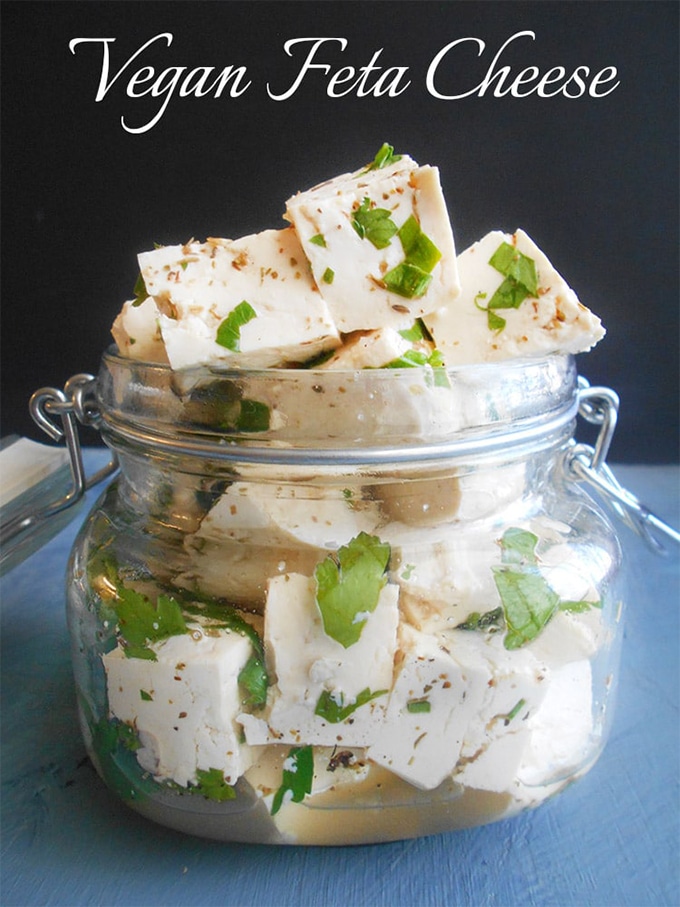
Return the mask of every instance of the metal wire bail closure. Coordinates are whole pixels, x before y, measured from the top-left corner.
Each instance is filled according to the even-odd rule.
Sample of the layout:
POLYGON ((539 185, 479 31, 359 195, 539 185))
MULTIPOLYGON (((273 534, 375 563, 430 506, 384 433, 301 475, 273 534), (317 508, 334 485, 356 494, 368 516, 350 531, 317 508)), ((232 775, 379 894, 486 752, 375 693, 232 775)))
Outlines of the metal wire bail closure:
POLYGON ((617 423, 619 403, 619 397, 612 389, 605 387, 591 387, 585 378, 579 376, 579 415, 591 424, 601 426, 594 446, 574 443, 567 452, 567 471, 576 479, 587 483, 596 490, 607 505, 623 522, 645 541, 652 550, 659 554, 667 554, 668 550, 659 537, 680 544, 680 533, 656 516, 629 491, 621 486, 606 460, 617 423))
POLYGON ((50 387, 41 388, 32 395, 29 402, 29 410, 36 424, 53 440, 59 442, 64 440, 69 454, 72 486, 62 498, 48 505, 40 511, 25 518, 21 528, 60 512, 76 503, 84 494, 86 490, 113 474, 118 467, 117 459, 113 454, 108 464, 88 478, 85 475, 78 432, 78 422, 97 428, 100 417, 95 394, 96 378, 88 374, 77 374, 68 379, 63 390, 50 387), (54 418, 59 416, 60 424, 54 418))

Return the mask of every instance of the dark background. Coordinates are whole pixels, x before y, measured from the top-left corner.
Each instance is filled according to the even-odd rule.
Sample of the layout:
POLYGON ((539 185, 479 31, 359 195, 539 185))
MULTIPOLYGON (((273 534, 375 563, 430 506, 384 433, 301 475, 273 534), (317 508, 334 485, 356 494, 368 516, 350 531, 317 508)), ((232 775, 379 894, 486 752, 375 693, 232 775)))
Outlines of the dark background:
POLYGON ((527 230, 609 331, 596 350, 579 358, 579 370, 593 382, 615 388, 623 403, 610 459, 616 462, 675 462, 678 458, 678 4, 674 2, 222 2, 4 2, 0 3, 2 24, 2 435, 18 432, 44 441, 27 414, 27 398, 39 385, 61 385, 73 372, 96 371, 114 316, 131 292, 137 274, 136 253, 154 245, 210 236, 235 237, 282 225, 283 202, 293 192, 367 163, 384 140, 422 162, 439 165, 459 251, 493 228, 527 230), (448 94, 478 84, 497 50, 511 35, 529 28, 537 40, 517 39, 502 56, 501 65, 575 68, 617 66, 621 85, 605 99, 478 97, 445 101, 428 96, 424 75, 433 56, 453 39, 474 36, 487 43, 479 59, 468 44, 441 65, 439 84, 448 94), (112 72, 149 39, 166 30, 175 36, 171 46, 158 42, 130 68, 246 65, 252 85, 241 98, 174 97, 157 126, 142 135, 127 134, 119 119, 138 126, 151 118, 162 102, 128 99, 123 75, 99 104, 94 101, 102 64, 101 46, 82 45, 71 55, 68 42, 75 37, 109 37, 112 72), (291 59, 282 50, 287 38, 347 37, 347 50, 329 44, 319 61, 360 68, 382 47, 378 66, 408 66, 411 85, 400 97, 328 98, 323 73, 310 73, 294 96, 280 103, 267 97, 266 84, 279 94, 291 84, 304 56, 300 47, 291 59))

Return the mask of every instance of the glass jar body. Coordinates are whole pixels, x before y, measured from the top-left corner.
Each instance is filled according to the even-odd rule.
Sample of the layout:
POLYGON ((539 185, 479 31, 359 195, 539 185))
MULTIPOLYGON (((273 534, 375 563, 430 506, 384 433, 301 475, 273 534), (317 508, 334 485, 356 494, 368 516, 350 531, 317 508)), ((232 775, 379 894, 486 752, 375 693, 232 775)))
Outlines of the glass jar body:
POLYGON ((89 754, 105 782, 132 807, 158 822, 186 832, 223 840, 292 844, 354 844, 414 837, 498 820, 539 804, 592 767, 604 744, 610 719, 620 633, 620 556, 615 534, 593 501, 568 479, 562 465, 571 443, 571 423, 565 421, 541 440, 513 444, 512 421, 491 450, 477 442, 449 455, 365 455, 347 456, 346 432, 339 417, 343 457, 331 452, 294 460, 303 444, 272 446, 264 459, 237 444, 225 460, 214 447, 195 453, 196 432, 170 450, 161 443, 110 429, 106 440, 120 453, 121 474, 95 506, 74 547, 69 573, 69 620, 81 723, 89 754))

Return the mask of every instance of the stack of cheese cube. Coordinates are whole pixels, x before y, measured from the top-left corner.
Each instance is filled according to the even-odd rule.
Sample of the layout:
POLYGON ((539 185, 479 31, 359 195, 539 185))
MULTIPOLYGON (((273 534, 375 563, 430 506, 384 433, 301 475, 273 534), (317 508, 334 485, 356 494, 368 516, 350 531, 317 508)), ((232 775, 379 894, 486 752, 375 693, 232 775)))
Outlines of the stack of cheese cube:
POLYGON ((141 279, 136 298, 125 303, 112 328, 120 353, 141 360, 169 363, 173 370, 202 365, 236 368, 288 367, 305 364, 327 353, 323 368, 348 369, 385 366, 413 350, 432 352, 432 341, 439 352, 438 363, 450 366, 556 352, 576 353, 591 348, 605 334, 598 318, 579 302, 576 295, 524 231, 509 234, 494 230, 457 257, 453 233, 436 166, 420 166, 407 155, 397 155, 385 144, 371 165, 296 194, 286 202, 287 229, 271 230, 234 240, 217 239, 163 247, 139 255, 141 279), (416 319, 422 319, 430 337, 414 340, 409 333, 416 319), (510 261, 499 268, 495 254, 500 247, 511 251, 510 261), (522 283, 523 265, 533 264, 533 278, 522 283))

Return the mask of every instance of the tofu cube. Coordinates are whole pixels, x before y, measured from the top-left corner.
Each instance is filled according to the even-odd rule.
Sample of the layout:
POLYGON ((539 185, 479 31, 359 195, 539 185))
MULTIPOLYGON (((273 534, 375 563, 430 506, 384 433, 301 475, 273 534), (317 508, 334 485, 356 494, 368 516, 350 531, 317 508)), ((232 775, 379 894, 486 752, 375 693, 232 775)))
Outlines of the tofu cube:
POLYGON ((473 672, 463 668, 441 644, 437 638, 402 624, 399 631, 400 654, 397 664, 395 681, 390 695, 386 714, 377 739, 368 749, 367 757, 420 789, 434 789, 451 773, 459 759, 467 730, 483 702, 488 676, 483 672, 473 672))
POLYGON ((320 291, 341 333, 399 326, 407 316, 413 318, 449 306, 459 291, 454 241, 437 169, 429 166, 420 167, 408 157, 404 157, 384 168, 342 175, 292 197, 286 202, 286 217, 294 225, 320 291))
POLYGON ((195 782, 198 770, 220 769, 228 783, 233 785, 253 761, 250 748, 240 742, 240 729, 235 719, 242 706, 237 677, 252 653, 251 643, 243 636, 225 631, 212 631, 209 636, 195 626, 190 633, 171 637, 151 646, 158 660, 128 658, 120 646, 103 656, 110 714, 121 721, 132 724, 137 729, 142 747, 136 754, 141 766, 159 780, 171 780, 182 786, 195 782))
POLYGON ((336 328, 310 274, 304 253, 293 229, 270 230, 234 241, 213 239, 202 244, 191 242, 183 246, 170 246, 139 254, 138 259, 147 292, 152 296, 159 312, 158 320, 168 359, 174 370, 199 365, 263 368, 304 361, 338 345, 339 339, 336 328))
POLYGON ((599 319, 583 305, 545 255, 524 231, 518 229, 514 234, 492 231, 458 256, 458 268, 462 290, 455 302, 424 316, 425 323, 448 366, 487 362, 554 353, 576 353, 590 349, 603 337, 605 332, 599 319), (489 262, 505 243, 534 262, 538 289, 522 299, 511 289, 504 293, 501 288, 514 279, 514 274, 507 275, 489 262), (496 307, 494 302, 502 299, 508 304, 514 299, 518 307, 496 307))
POLYGON ((270 743, 313 744, 325 746, 364 747, 375 739, 384 714, 387 695, 380 696, 361 705, 342 721, 332 722, 314 713, 321 696, 328 693, 343 708, 355 703, 359 694, 368 689, 373 693, 391 688, 398 618, 398 588, 388 583, 382 590, 375 611, 368 613, 359 641, 346 648, 325 633, 317 602, 315 578, 296 574, 287 574, 270 580, 265 613, 265 645, 276 681, 270 692, 266 713, 262 716, 240 714, 248 743, 257 745, 270 743))

